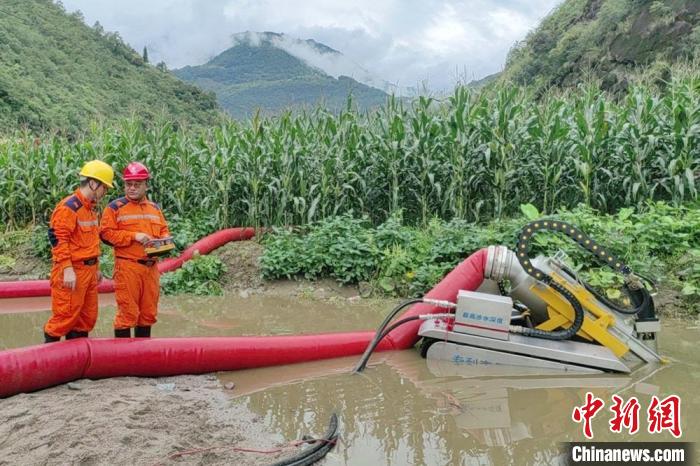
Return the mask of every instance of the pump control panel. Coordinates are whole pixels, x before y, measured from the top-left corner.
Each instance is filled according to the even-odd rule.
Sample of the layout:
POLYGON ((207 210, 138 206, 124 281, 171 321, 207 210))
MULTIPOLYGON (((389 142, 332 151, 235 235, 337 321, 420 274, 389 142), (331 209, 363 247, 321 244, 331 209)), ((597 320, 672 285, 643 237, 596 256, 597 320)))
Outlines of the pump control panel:
POLYGON ((455 315, 454 331, 457 332, 488 337, 503 340, 508 340, 513 302, 510 297, 470 291, 461 290, 458 294, 457 304, 455 315))

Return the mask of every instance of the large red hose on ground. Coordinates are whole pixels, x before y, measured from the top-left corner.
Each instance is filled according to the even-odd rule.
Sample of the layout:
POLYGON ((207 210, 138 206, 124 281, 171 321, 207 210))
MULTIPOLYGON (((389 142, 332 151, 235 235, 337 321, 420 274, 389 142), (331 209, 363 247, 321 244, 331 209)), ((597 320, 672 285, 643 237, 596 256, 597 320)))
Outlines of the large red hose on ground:
MULTIPOLYGON (((219 231, 200 240, 189 247, 178 257, 165 259, 158 264, 159 272, 164 273, 177 269, 186 261, 192 258, 196 251, 203 255, 231 241, 247 240, 255 236, 255 228, 230 228, 219 231)), ((50 296, 50 286, 48 280, 27 280, 21 281, 0 282, 0 299, 7 298, 50 296)), ((114 284, 112 280, 103 280, 98 287, 98 293, 109 293, 114 291, 114 284)))
MULTIPOLYGON (((347 332, 331 334, 288 336, 131 339, 79 339, 0 352, 0 398, 24 392, 37 390, 83 378, 99 378, 123 376, 159 376, 202 373, 286 364, 361 354, 374 336, 374 332, 347 332)), ((487 251, 481 249, 460 264, 425 296, 454 302, 460 289, 474 290, 482 283, 487 251)), ((377 351, 406 349, 412 347, 417 340, 418 322, 412 322, 393 331, 377 347, 377 351)), ((440 312, 440 307, 424 304, 413 305, 403 316, 440 312)))
MULTIPOLYGON (((338 357, 361 353, 373 336, 373 332, 352 332, 350 333, 296 336, 176 338, 132 339, 78 339, 5 351, 0 353, 0 398, 40 389, 83 378, 96 379, 123 376, 162 376, 205 373, 286 364, 338 357)), ((379 350, 395 349, 391 340, 385 340, 379 350)))

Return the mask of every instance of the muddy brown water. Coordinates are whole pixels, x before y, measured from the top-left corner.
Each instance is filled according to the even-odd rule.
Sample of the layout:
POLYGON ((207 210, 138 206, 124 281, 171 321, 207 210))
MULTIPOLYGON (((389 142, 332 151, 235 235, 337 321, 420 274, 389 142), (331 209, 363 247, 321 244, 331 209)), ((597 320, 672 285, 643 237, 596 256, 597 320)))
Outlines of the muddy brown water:
MULTIPOLYGON (((582 426, 572 421, 572 408, 583 405, 587 391, 604 400, 605 406, 592 421, 595 441, 674 441, 670 433, 647 433, 647 412, 652 396, 663 398, 674 393, 681 398, 682 441, 700 442, 700 359, 697 348, 700 326, 690 321, 664 320, 659 352, 672 360, 669 364, 644 367, 631 375, 567 376, 503 373, 478 373, 475 369, 446 362, 423 360, 415 350, 376 354, 363 375, 349 374, 358 357, 218 374, 223 384, 235 382, 235 389, 228 391, 232 404, 241 404, 261 417, 268 430, 291 442, 306 434, 319 435, 325 431, 331 412, 339 413, 342 442, 327 456, 324 465, 407 464, 562 464, 564 460, 559 442, 583 441, 582 426), (626 400, 636 396, 640 405, 640 431, 636 435, 609 432, 613 393, 626 400)), ((395 303, 389 300, 323 300, 255 295, 245 299, 236 295, 217 298, 163 298, 155 336, 211 336, 303 333, 360 330, 375 327, 395 303)), ((43 324, 49 315, 47 298, 0 301, 0 350, 39 343, 43 324)), ((114 312, 113 297, 101 296, 103 306, 94 336, 109 336, 114 312)))

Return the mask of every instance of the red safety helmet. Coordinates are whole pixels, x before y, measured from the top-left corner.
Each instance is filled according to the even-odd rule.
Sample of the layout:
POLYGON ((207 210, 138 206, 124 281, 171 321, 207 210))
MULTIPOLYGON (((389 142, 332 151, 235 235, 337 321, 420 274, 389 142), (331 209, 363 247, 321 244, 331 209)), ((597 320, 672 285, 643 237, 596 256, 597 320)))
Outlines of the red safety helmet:
POLYGON ((146 166, 139 162, 130 162, 126 167, 123 172, 123 181, 138 180, 146 180, 150 179, 150 174, 146 166))

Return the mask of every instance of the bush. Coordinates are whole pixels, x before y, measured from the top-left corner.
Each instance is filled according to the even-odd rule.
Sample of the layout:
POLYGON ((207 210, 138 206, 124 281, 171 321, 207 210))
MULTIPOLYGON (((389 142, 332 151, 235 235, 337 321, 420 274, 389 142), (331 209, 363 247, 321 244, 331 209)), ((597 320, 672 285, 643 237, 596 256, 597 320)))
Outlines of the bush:
POLYGON ((203 256, 195 255, 192 259, 186 262, 180 269, 163 275, 161 279, 161 288, 165 294, 174 294, 187 293, 197 295, 221 295, 223 291, 219 281, 221 275, 227 270, 225 265, 217 256, 203 256))
MULTIPOLYGON (((363 220, 353 219, 347 215, 322 221, 303 230, 274 232, 267 237, 261 261, 265 278, 289 278, 299 275, 309 278, 332 277, 343 283, 370 281, 378 293, 403 296, 421 296, 430 289, 461 261, 480 248, 490 245, 505 245, 513 249, 518 234, 524 225, 536 218, 558 219, 576 225, 628 264, 635 272, 663 278, 670 285, 684 292, 692 305, 700 295, 700 267, 697 259, 700 255, 700 209, 692 207, 675 207, 662 203, 646 205, 646 210, 623 209, 615 215, 604 215, 586 206, 543 217, 533 206, 523 206, 524 217, 484 224, 477 224, 456 220, 449 222, 435 219, 422 229, 403 225, 400 214, 393 215, 383 224, 373 229, 363 220)), ((539 233, 533 239, 531 255, 552 255, 559 251, 564 252, 575 269, 592 285, 614 299, 618 297, 621 277, 569 239, 558 233, 539 233)))
POLYGON ((48 227, 45 225, 37 225, 32 229, 31 238, 32 252, 36 257, 51 261, 51 245, 48 238, 48 227))
POLYGON ((313 279, 330 276, 343 283, 356 282, 369 279, 373 270, 376 266, 377 251, 366 219, 355 219, 348 214, 330 218, 314 224, 302 231, 275 230, 264 241, 266 252, 261 258, 262 273, 265 278, 290 278, 296 275, 302 275, 306 278, 313 279))
POLYGON ((193 212, 190 216, 185 217, 175 214, 166 219, 168 222, 170 231, 177 249, 182 250, 191 245, 198 240, 211 233, 217 230, 211 219, 204 214, 193 212))

